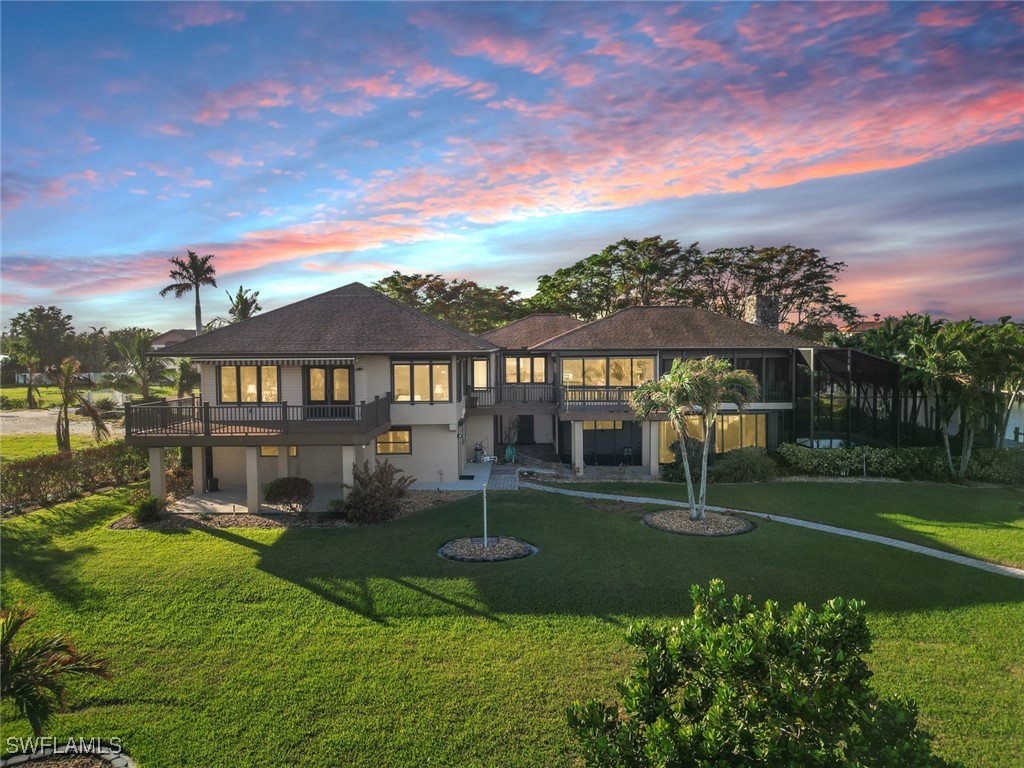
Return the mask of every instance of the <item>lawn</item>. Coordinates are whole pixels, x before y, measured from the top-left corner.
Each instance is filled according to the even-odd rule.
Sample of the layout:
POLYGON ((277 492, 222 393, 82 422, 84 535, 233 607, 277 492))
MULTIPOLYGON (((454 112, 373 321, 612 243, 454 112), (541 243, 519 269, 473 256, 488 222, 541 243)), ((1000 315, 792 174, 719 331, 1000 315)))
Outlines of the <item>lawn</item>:
MULTIPOLYGON (((973 487, 947 484, 870 482, 856 483, 804 482, 778 482, 767 484, 708 485, 708 504, 792 517, 885 536, 1006 565, 1024 567, 1024 492, 1015 488, 973 487)), ((684 483, 574 483, 572 488, 598 492, 673 499, 686 502, 687 496, 684 483)))
MULTIPOLYGON (((58 387, 48 385, 36 387, 37 397, 42 400, 43 404, 47 407, 59 405, 61 397, 58 387)), ((26 401, 27 386, 23 384, 8 384, 0 386, 0 394, 14 400, 26 401)), ((175 386, 151 386, 151 396, 164 398, 177 396, 175 386)), ((94 391, 94 397, 112 396, 114 390, 106 389, 98 389, 94 391)), ((133 396, 138 399, 140 395, 133 396)), ((197 389, 196 394, 200 394, 197 389)))
MULTIPOLYGON (((104 524, 123 513, 123 493, 98 496, 5 522, 2 541, 4 603, 21 598, 39 607, 38 629, 58 628, 111 659, 115 679, 73 686, 71 711, 55 720, 52 736, 119 737, 142 766, 565 766, 578 764, 565 725, 565 707, 576 698, 612 699, 631 659, 622 632, 637 617, 666 622, 689 610, 688 585, 720 576, 729 589, 781 601, 818 603, 836 594, 866 599, 876 646, 869 659, 879 689, 914 696, 942 754, 982 768, 1024 764, 1024 664, 1024 582, 873 544, 765 522, 745 536, 706 539, 670 535, 640 525, 640 508, 523 492, 490 494, 490 531, 521 536, 539 547, 538 555, 500 564, 453 563, 435 556, 440 543, 481 530, 479 495, 383 526, 352 529, 111 531, 104 524)), ((0 741, 29 734, 27 723, 5 708, 0 741)), ((916 508, 917 486, 887 486, 908 510, 916 508)), ((836 495, 856 504, 861 486, 837 486, 836 495)))
MULTIPOLYGON (((57 448, 55 434, 13 434, 0 436, 0 458, 4 461, 15 461, 30 458, 41 455, 57 453, 57 448)), ((92 436, 72 433, 70 439, 72 450, 94 447, 97 444, 92 436)))

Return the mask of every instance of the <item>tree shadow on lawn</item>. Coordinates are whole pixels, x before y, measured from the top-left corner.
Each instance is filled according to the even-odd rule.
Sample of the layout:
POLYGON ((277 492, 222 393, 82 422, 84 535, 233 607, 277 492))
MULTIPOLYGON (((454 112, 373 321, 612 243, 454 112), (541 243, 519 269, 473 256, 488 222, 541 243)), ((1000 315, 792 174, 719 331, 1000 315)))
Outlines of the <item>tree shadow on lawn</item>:
POLYGON ((77 609, 97 610, 104 606, 103 592, 82 581, 80 561, 95 554, 97 547, 86 543, 67 548, 61 548, 57 539, 87 531, 124 512, 124 497, 116 493, 93 496, 60 505, 52 509, 39 510, 4 521, 0 538, 0 553, 5 571, 34 588, 47 592, 57 601, 77 609))
POLYGON ((676 617, 690 611, 689 586, 722 577, 728 589, 788 604, 801 601, 814 605, 838 595, 867 600, 869 610, 900 612, 1002 602, 1024 602, 1023 581, 876 544, 758 520, 752 534, 717 538, 676 536, 640 524, 644 507, 624 504, 619 509, 531 491, 491 493, 490 526, 491 534, 516 535, 540 548, 537 554, 521 560, 495 563, 460 563, 439 558, 437 547, 454 538, 481 533, 480 497, 473 497, 384 525, 333 529, 287 529, 268 546, 223 529, 204 529, 208 534, 259 551, 259 570, 296 585, 342 609, 379 624, 412 617, 471 616, 502 622, 504 616, 524 614, 586 616, 619 623, 633 617, 676 617))

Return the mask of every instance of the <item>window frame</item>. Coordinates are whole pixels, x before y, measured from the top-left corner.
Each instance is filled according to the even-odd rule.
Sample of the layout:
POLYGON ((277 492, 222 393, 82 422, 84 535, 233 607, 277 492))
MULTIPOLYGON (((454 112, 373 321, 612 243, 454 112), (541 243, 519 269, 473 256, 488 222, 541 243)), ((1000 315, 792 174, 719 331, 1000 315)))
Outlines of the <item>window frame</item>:
POLYGON ((281 365, 245 365, 238 364, 234 365, 216 365, 217 404, 249 407, 269 405, 277 405, 281 403, 281 365), (241 368, 254 368, 256 372, 256 401, 243 401, 242 396, 242 379, 241 368), (276 368, 276 382, 277 400, 263 400, 263 371, 267 368, 276 368), (223 383, 223 369, 235 369, 235 400, 229 401, 224 400, 223 383))
POLYGON ((502 377, 504 384, 540 384, 547 383, 549 363, 547 355, 539 355, 506 353, 503 357, 502 377), (514 380, 509 380, 510 369, 509 364, 514 362, 514 380), (541 374, 541 381, 535 379, 537 373, 538 361, 540 362, 541 374), (526 379, 524 380, 524 368, 526 373, 526 379), (522 365, 528 362, 527 366, 522 365))
POLYGON ((652 378, 658 378, 658 359, 656 355, 644 355, 618 354, 614 355, 567 356, 559 359, 559 371, 563 387, 621 389, 634 389, 641 384, 636 382, 636 370, 635 361, 642 360, 652 363, 653 373, 652 378), (629 373, 631 383, 627 385, 611 383, 612 360, 620 361, 629 360, 629 373), (604 371, 604 384, 586 383, 587 375, 587 362, 603 361, 604 371), (566 372, 565 367, 566 362, 579 363, 581 378, 579 382, 567 383, 565 379, 566 372))
POLYGON ((392 358, 390 362, 391 370, 391 393, 392 403, 413 405, 418 404, 440 404, 453 402, 452 361, 448 359, 427 358, 417 359, 404 359, 392 358), (409 400, 400 400, 396 398, 395 371, 396 366, 409 366, 409 400), (434 394, 435 385, 434 372, 435 366, 445 366, 447 370, 447 399, 435 399, 434 394), (416 366, 425 366, 427 370, 427 397, 417 400, 416 371, 416 366))
POLYGON ((473 356, 469 362, 469 367, 470 391, 487 391, 490 387, 490 358, 486 356, 473 356), (476 368, 478 363, 483 363, 483 383, 477 382, 477 372, 476 368))
POLYGON ((308 365, 303 368, 303 393, 304 405, 355 405, 354 367, 350 365, 308 365), (348 370, 348 380, 349 398, 345 400, 337 400, 334 395, 334 374, 335 370, 348 370), (312 370, 324 370, 324 400, 312 400, 311 395, 312 370))
POLYGON ((412 426, 392 426, 390 430, 378 436, 375 441, 375 454, 382 456, 403 456, 412 455, 412 426), (381 439, 396 432, 404 432, 408 434, 408 439, 403 441, 388 441, 383 444, 387 445, 408 445, 408 451, 390 451, 382 452, 380 449, 381 443, 381 439))
MULTIPOLYGON (((260 458, 277 458, 279 455, 279 450, 280 446, 272 445, 261 445, 259 448, 259 452, 260 458)), ((291 458, 297 457, 297 446, 291 445, 293 446, 288 446, 288 456, 291 458)))

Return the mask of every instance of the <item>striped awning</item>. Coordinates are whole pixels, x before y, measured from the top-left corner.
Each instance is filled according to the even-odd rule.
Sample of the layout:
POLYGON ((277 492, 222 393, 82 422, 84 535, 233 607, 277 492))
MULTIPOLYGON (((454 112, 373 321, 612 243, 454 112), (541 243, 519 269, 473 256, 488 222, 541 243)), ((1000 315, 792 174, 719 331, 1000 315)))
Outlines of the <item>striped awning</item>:
POLYGON ((193 358, 194 362, 206 364, 223 365, 258 366, 266 366, 275 365, 279 366, 290 365, 321 366, 336 365, 334 366, 354 365, 355 357, 347 357, 324 357, 308 358, 286 357, 248 357, 244 358, 238 357, 226 358, 193 358))

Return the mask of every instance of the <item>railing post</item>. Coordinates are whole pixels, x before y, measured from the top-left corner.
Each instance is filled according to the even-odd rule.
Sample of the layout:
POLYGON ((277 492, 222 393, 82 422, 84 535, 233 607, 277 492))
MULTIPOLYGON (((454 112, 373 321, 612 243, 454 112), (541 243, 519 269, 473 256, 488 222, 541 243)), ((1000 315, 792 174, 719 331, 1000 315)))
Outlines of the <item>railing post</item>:
POLYGON ((210 406, 209 402, 203 402, 203 409, 202 419, 203 429, 203 434, 208 437, 211 433, 210 414, 210 406))
POLYGON ((282 413, 282 434, 288 434, 289 430, 288 403, 285 401, 281 403, 282 413))
POLYGON ((127 438, 133 434, 133 417, 131 403, 126 401, 124 404, 125 410, 125 434, 127 438))

